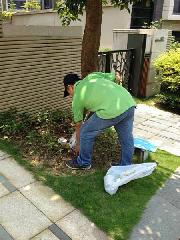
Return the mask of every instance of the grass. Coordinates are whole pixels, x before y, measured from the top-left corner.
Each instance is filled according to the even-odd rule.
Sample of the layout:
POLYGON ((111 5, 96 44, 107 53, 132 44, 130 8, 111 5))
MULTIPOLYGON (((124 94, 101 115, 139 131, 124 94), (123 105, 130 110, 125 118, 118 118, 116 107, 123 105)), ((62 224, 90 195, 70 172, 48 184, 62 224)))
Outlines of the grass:
POLYGON ((152 96, 154 97, 144 98, 138 98, 134 97, 135 102, 138 104, 144 104, 146 105, 155 107, 161 110, 162 110, 176 114, 180 114, 180 111, 178 107, 174 105, 173 107, 170 103, 171 102, 165 103, 164 104, 162 100, 160 100, 160 96, 152 96))
POLYGON ((135 102, 138 104, 145 104, 151 106, 155 106, 158 99, 158 97, 154 96, 153 97, 145 98, 138 98, 134 97, 135 102))
POLYGON ((0 140, 0 149, 13 156, 17 162, 24 166, 29 170, 33 172, 36 178, 44 182, 44 183, 52 188, 66 200, 82 211, 86 216, 115 240, 127 240, 129 235, 135 224, 137 224, 149 199, 154 195, 156 191, 180 164, 180 158, 163 151, 158 151, 150 155, 149 161, 157 160, 158 166, 152 175, 129 183, 121 187, 115 195, 111 196, 104 191, 103 180, 105 173, 105 171, 98 170, 92 173, 83 174, 79 173, 75 175, 54 176, 49 172, 47 172, 45 168, 32 166, 29 162, 23 160, 19 149, 3 140, 0 140))

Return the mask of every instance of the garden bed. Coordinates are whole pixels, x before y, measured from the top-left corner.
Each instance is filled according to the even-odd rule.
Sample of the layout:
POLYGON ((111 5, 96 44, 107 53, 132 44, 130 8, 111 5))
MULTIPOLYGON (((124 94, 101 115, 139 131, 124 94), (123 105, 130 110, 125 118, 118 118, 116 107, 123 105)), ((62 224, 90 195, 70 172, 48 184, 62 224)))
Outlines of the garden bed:
MULTIPOLYGON (((23 157, 33 165, 43 167, 51 171, 56 175, 67 173, 69 172, 65 165, 65 160, 73 158, 72 152, 68 144, 62 145, 58 141, 59 137, 63 137, 69 141, 74 131, 71 114, 69 110, 64 111, 60 110, 52 111, 45 111, 34 115, 30 115, 26 113, 19 113, 15 110, 12 109, 6 112, 0 113, 0 138, 20 147, 23 157)), ((119 161, 120 149, 116 133, 112 129, 108 129, 96 139, 93 156, 93 167, 91 171, 98 168, 105 169, 109 167, 111 161, 119 161)))

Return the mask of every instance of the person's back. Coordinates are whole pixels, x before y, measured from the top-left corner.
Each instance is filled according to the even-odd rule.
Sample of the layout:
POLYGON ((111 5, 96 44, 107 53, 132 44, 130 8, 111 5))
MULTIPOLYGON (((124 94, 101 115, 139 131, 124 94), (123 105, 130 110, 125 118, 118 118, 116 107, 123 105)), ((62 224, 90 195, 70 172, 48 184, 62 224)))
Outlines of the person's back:
POLYGON ((123 113, 128 109, 133 106, 135 106, 135 102, 129 92, 123 87, 119 85, 114 82, 115 78, 114 74, 96 73, 92 73, 82 80, 76 83, 74 92, 73 101, 72 105, 73 107, 74 118, 75 122, 82 121, 84 108, 92 112, 96 112, 97 116, 103 119, 109 119, 114 118, 123 113))

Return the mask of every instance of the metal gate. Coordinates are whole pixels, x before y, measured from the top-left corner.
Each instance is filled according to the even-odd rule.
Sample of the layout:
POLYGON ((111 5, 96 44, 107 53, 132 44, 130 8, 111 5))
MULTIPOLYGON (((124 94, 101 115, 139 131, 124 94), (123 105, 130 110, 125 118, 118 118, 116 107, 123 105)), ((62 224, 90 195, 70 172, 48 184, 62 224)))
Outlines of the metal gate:
POLYGON ((116 71, 120 73, 122 78, 122 84, 127 90, 133 94, 133 87, 132 89, 133 83, 133 77, 132 73, 133 73, 134 60, 135 56, 134 49, 128 49, 126 50, 117 50, 113 51, 99 52, 99 56, 98 54, 99 60, 99 71, 104 72, 116 72, 116 71))

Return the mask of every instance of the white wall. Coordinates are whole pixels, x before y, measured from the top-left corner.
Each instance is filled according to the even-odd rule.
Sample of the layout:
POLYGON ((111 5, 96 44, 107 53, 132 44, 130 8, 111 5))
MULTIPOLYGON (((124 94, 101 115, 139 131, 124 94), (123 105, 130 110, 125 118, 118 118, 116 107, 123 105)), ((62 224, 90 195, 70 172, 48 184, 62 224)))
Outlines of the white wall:
MULTIPOLYGON (((120 11, 118 8, 110 7, 111 6, 103 8, 103 13, 102 28, 101 41, 100 48, 103 49, 108 48, 112 49, 113 47, 113 29, 116 28, 130 28, 131 14, 129 14, 127 10, 120 11)), ((31 25, 52 26, 61 26, 61 23, 59 19, 58 15, 56 11, 49 10, 45 10, 43 11, 34 11, 27 13, 18 13, 12 17, 12 23, 15 25, 27 25, 25 26, 31 25)), ((81 18, 82 22, 72 22, 70 26, 80 26, 82 27, 82 31, 84 31, 85 21, 85 13, 81 18)))
POLYGON ((164 29, 168 29, 174 31, 180 31, 180 15, 177 15, 173 14, 174 2, 174 0, 164 0, 163 10, 162 17, 163 21, 162 24, 162 28, 164 29))
POLYGON ((180 15, 173 14, 174 2, 174 0, 164 0, 163 11, 162 16, 163 20, 179 20, 180 22, 180 15))
POLYGON ((102 25, 101 45, 101 48, 113 48, 113 29, 117 29, 115 28, 121 29, 125 29, 130 28, 131 17, 131 13, 130 15, 127 10, 120 11, 118 8, 109 7, 105 7, 104 10, 102 25))

